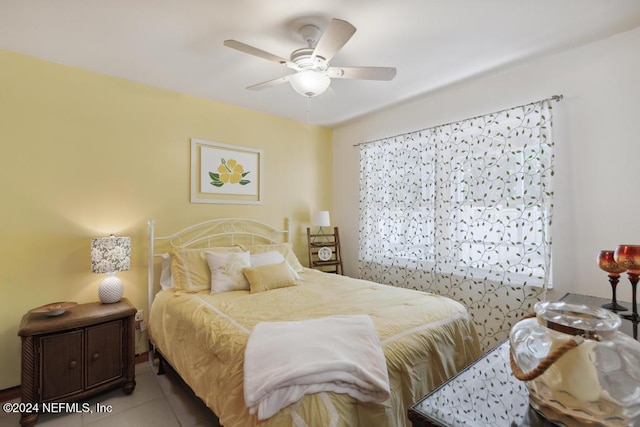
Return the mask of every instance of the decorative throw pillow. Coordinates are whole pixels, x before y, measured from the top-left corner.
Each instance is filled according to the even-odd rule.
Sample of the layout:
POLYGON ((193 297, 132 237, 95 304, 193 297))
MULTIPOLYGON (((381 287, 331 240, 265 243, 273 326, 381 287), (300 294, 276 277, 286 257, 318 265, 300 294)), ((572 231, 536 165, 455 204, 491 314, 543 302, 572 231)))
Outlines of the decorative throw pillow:
POLYGON ((215 248, 207 248, 185 249, 181 248, 175 249, 170 252, 171 258, 171 273, 174 283, 176 289, 191 291, 199 291, 209 289, 211 285, 211 274, 205 256, 205 252, 227 253, 232 252, 242 252, 241 247, 217 247, 215 248))
MULTIPOLYGON (((285 260, 284 256, 280 252, 276 251, 263 252, 265 253, 252 254, 250 258, 251 260, 251 267, 257 267, 265 265, 274 264, 278 264, 284 262, 285 260)), ((290 268, 295 280, 299 280, 301 278, 296 271, 287 263, 286 265, 290 268)))
POLYGON ((290 268, 284 260, 283 262, 276 264, 268 264, 256 267, 244 268, 243 272, 249 283, 251 293, 261 292, 273 289, 287 287, 295 285, 295 280, 290 268))
POLYGON ((243 269, 251 267, 250 260, 250 252, 226 253, 215 253, 207 252, 205 256, 211 272, 211 294, 222 292, 237 290, 249 290, 249 285, 243 273, 243 269))
POLYGON ((296 256, 292 249, 292 245, 289 243, 281 243, 277 244, 263 244, 247 246, 243 245, 243 249, 250 251, 252 255, 268 252, 274 251, 278 252, 283 255, 287 263, 291 266, 294 271, 299 272, 303 270, 304 268, 299 261, 296 256))
POLYGON ((160 285, 163 290, 169 289, 174 287, 174 283, 173 278, 171 272, 171 256, 167 253, 158 254, 162 260, 161 266, 160 285))

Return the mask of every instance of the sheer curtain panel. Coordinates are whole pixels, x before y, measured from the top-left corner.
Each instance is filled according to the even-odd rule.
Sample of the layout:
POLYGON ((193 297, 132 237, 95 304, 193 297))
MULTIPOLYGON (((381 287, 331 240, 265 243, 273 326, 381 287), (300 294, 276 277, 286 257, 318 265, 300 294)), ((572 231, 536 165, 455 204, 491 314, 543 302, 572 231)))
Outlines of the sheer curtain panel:
POLYGON ((359 274, 364 279, 446 295, 464 304, 470 310, 486 349, 506 338, 512 325, 533 310, 533 303, 544 299, 550 276, 553 160, 552 122, 550 100, 539 102, 453 123, 417 131, 360 145, 359 274))

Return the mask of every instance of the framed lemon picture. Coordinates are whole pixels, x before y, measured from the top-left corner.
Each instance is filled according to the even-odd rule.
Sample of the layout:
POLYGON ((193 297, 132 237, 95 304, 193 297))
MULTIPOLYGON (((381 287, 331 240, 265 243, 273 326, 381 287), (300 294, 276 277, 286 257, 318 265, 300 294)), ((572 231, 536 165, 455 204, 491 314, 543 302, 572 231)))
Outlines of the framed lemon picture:
POLYGON ((263 154, 262 150, 246 147, 207 141, 191 138, 191 203, 258 204, 262 204, 262 190, 263 154))

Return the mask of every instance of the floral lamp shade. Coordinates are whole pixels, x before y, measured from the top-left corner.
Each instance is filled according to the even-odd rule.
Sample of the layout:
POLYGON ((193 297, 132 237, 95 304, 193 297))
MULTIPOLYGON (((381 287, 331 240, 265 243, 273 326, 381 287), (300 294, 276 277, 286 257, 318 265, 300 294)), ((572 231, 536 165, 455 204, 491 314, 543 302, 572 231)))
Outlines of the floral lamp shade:
POLYGON ((91 242, 91 264, 93 273, 105 273, 109 276, 101 282, 99 289, 99 294, 100 300, 104 303, 113 303, 117 302, 122 298, 123 292, 123 285, 121 280, 115 276, 116 272, 130 270, 131 245, 131 241, 130 237, 118 237, 111 235, 107 237, 93 238, 91 242))

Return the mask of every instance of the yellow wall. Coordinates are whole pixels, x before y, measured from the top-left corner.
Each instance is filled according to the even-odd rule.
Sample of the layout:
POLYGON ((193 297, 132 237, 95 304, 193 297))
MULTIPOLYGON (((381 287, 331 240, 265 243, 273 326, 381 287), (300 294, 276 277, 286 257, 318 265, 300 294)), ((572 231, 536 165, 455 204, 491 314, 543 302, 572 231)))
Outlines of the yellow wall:
POLYGON ((20 381, 20 341, 17 335, 20 319, 29 309, 54 301, 76 301, 80 303, 97 300, 97 288, 104 275, 90 273, 89 245, 91 237, 113 234, 132 236, 132 269, 119 274, 125 285, 125 296, 148 314, 146 299, 146 222, 155 218, 157 234, 162 235, 189 224, 210 218, 236 216, 256 219, 278 227, 285 227, 284 217, 291 216, 294 220, 295 251, 303 263, 306 259, 304 229, 308 224, 312 210, 331 208, 331 130, 301 123, 48 62, 0 50, 0 390, 18 385, 20 381), (190 178, 190 141, 192 137, 212 141, 261 149, 264 153, 264 203, 260 205, 191 204, 189 200, 190 178))

